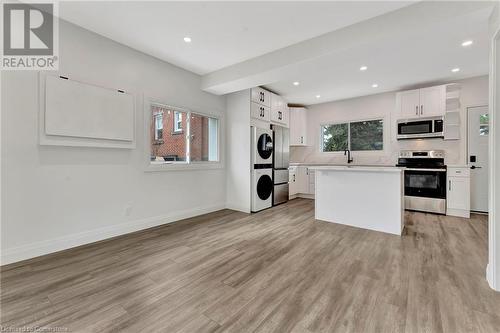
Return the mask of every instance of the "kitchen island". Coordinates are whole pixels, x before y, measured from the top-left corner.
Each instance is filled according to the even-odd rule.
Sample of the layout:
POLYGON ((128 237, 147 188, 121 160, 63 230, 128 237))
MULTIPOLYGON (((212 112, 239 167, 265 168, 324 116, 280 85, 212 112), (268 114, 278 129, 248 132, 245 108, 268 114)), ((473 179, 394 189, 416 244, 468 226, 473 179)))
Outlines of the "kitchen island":
POLYGON ((404 225, 404 186, 403 169, 395 167, 360 166, 314 166, 310 169, 315 170, 315 219, 320 220, 398 235, 401 235, 404 225))

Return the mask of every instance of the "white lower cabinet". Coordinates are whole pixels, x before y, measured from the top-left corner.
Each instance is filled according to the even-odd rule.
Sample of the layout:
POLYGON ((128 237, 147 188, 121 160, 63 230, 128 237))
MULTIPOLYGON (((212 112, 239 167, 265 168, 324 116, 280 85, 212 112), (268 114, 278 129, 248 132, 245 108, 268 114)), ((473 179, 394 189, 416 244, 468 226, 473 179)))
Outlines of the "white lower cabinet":
POLYGON ((315 192, 315 175, 313 170, 311 170, 306 166, 294 166, 289 168, 289 196, 302 196, 308 198, 312 198, 315 192))
POLYGON ((293 166, 295 167, 289 167, 289 197, 292 196, 296 195, 298 193, 297 190, 297 167, 293 166))
POLYGON ((451 167, 448 169, 447 184, 447 215, 448 215, 470 218, 470 172, 468 167, 451 167))

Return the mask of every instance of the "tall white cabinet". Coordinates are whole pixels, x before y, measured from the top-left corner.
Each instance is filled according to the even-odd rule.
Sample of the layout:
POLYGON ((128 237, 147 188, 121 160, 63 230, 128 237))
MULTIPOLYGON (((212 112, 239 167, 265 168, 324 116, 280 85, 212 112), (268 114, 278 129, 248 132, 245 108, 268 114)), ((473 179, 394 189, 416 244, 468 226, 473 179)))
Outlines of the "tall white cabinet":
POLYGON ((251 126, 254 126, 269 129, 271 124, 275 124, 289 128, 289 120, 288 105, 282 97, 259 87, 232 93, 227 95, 227 115, 225 119, 227 125, 226 142, 226 207, 231 209, 249 213, 251 210, 251 162, 250 158, 251 152, 251 126))

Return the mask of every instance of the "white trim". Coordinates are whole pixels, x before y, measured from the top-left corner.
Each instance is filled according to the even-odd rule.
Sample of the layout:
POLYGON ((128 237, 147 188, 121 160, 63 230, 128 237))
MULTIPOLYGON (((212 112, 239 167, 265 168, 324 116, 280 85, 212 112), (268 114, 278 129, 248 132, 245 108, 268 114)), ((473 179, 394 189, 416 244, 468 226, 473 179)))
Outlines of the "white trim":
POLYGON ((250 208, 245 206, 246 205, 237 205, 230 203, 226 203, 225 208, 228 209, 242 212, 250 214, 251 212, 250 208))
POLYGON ((496 200, 495 195, 496 189, 496 176, 495 171, 497 167, 496 159, 500 159, 500 156, 496 156, 495 151, 497 131, 495 124, 495 119, 500 109, 500 105, 497 105, 498 101, 497 92, 497 71, 500 71, 499 65, 496 60, 497 54, 497 43, 500 48, 500 27, 497 27, 493 34, 490 46, 491 50, 490 59, 491 59, 490 68, 489 87, 490 85, 489 98, 490 135, 489 146, 489 164, 490 170, 489 202, 488 235, 489 243, 489 260, 486 271, 486 278, 491 288, 500 292, 500 284, 496 275, 498 270, 497 263, 498 260, 496 251, 500 246, 497 242, 496 231, 497 224, 496 211, 496 200))
POLYGON ((141 230, 174 222, 184 219, 217 211, 225 208, 225 203, 219 203, 201 207, 174 212, 171 214, 146 218, 122 223, 97 229, 69 235, 49 240, 41 241, 17 247, 3 250, 1 256, 1 265, 4 265, 44 255, 103 240, 141 230))

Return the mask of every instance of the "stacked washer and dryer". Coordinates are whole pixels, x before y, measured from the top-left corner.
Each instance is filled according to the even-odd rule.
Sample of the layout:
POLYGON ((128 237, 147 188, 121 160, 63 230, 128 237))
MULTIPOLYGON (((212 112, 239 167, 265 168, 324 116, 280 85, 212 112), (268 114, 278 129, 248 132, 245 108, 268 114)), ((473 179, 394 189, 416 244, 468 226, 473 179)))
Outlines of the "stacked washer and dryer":
POLYGON ((273 125, 273 130, 251 126, 251 143, 252 147, 251 166, 252 173, 251 182, 252 187, 251 206, 251 211, 256 212, 288 201, 288 168, 289 148, 288 129, 273 125))

